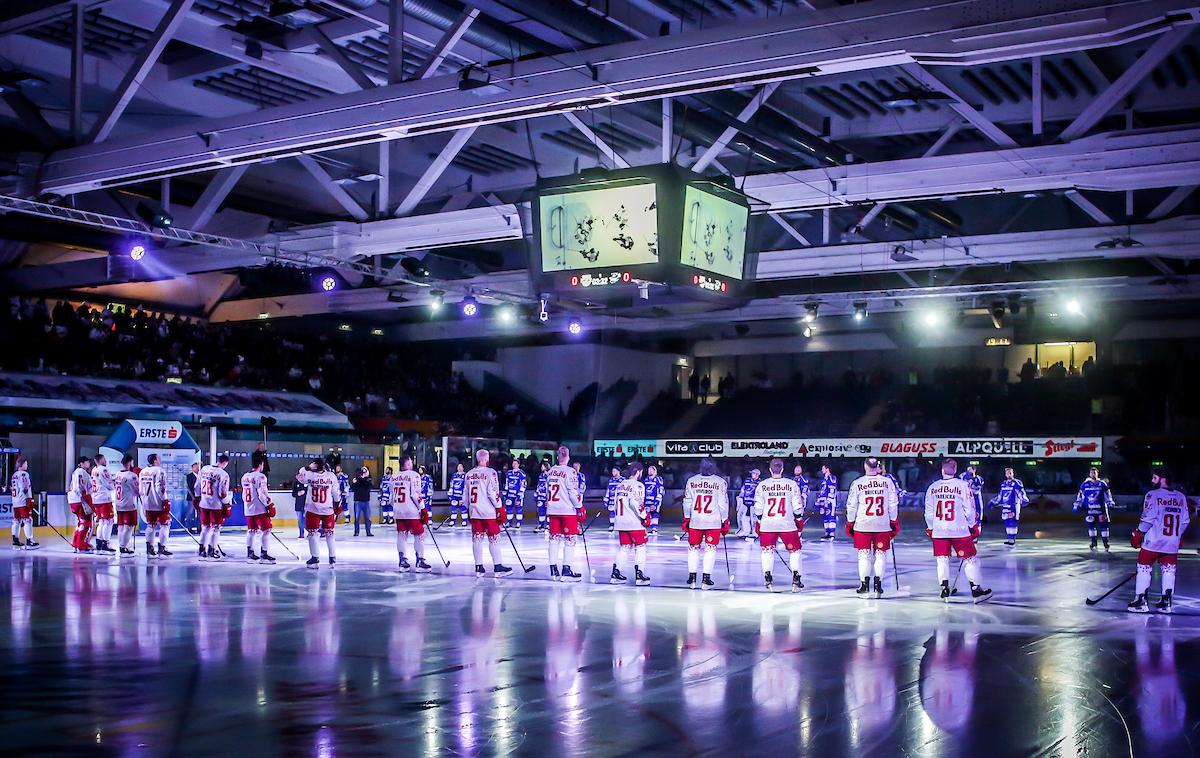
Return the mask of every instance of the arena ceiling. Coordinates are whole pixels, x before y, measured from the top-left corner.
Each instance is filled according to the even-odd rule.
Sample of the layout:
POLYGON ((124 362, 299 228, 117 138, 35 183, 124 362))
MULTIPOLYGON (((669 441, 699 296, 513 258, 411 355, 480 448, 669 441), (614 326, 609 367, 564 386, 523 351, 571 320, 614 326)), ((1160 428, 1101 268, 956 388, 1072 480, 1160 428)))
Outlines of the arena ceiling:
MULTIPOLYGON (((879 311, 933 295, 978 307, 1010 295, 1102 288, 1108 299, 1190 299, 1197 293, 1188 276, 1200 239, 1195 188, 1200 182, 1200 7, 1182 0, 869 0, 478 0, 471 6, 451 0, 83 0, 67 2, 12 0, 0 6, 1 258, 5 291, 153 303, 222 320, 337 314, 395 328, 397 336, 419 339, 450 334, 429 327, 431 290, 493 302, 535 303, 525 271, 527 200, 536 179, 587 169, 674 161, 698 171, 729 174, 760 204, 758 281, 738 310, 703 314, 671 306, 629 307, 608 323, 633 330, 684 330, 696 323, 788 319, 816 301, 833 313, 865 298, 879 311), (176 219, 132 282, 115 281, 106 257, 141 229, 137 206, 158 203, 176 219), (331 295, 313 293, 299 277, 272 277, 280 265, 338 269, 348 286, 331 295)), ((453 336, 479 336, 492 327, 483 321, 454 326, 453 336)), ((586 302, 563 302, 564 310, 588 310, 586 302)))

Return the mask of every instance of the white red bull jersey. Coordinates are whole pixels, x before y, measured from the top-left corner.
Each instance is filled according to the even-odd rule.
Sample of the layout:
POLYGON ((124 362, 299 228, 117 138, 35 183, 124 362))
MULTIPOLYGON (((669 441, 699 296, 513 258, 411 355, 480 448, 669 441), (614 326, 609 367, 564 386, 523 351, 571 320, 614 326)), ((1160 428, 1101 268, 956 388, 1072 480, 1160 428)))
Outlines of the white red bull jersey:
POLYGON ((267 477, 261 472, 248 471, 241 478, 241 484, 244 512, 247 516, 267 514, 269 498, 267 477))
POLYGON ((33 494, 30 477, 27 470, 19 470, 14 472, 11 479, 11 496, 14 507, 23 507, 27 501, 33 498, 33 494))
POLYGON ((421 493, 421 477, 415 470, 402 470, 392 475, 390 482, 391 494, 391 500, 395 518, 404 519, 416 519, 420 517, 423 504, 421 493))
POLYGON ((96 465, 92 467, 91 475, 92 497, 93 503, 112 503, 114 499, 116 486, 114 474, 105 466, 96 465))
POLYGON ((573 468, 563 465, 556 465, 551 467, 546 476, 547 495, 546 506, 548 515, 575 515, 582 506, 582 493, 580 485, 580 477, 573 468))
POLYGON ((137 511, 139 499, 139 485, 138 474, 131 470, 122 470, 115 475, 115 497, 114 502, 116 511, 137 511))
MULTIPOLYGON (((854 524, 854 530, 869 533, 891 532, 891 522, 898 520, 898 495, 895 484, 885 474, 862 476, 851 483, 846 503, 846 521, 854 524)), ((966 482, 969 491, 971 482, 966 482)))
POLYGON ((497 509, 501 507, 499 480, 496 471, 486 466, 476 466, 467 473, 464 493, 468 504, 468 516, 473 519, 497 519, 497 509))
POLYGON ((978 516, 975 512, 975 503, 969 483, 955 477, 945 477, 931 485, 927 490, 925 500, 925 518, 928 528, 932 530, 934 539, 969 537, 971 528, 977 523, 978 516))
POLYGON ((229 488, 230 484, 229 475, 224 469, 210 464, 202 467, 198 481, 201 509, 218 510, 223 509, 230 500, 229 488))
POLYGON ((167 493, 165 473, 161 467, 156 465, 143 468, 138 476, 139 488, 143 507, 148 511, 162 511, 167 501, 167 493))
POLYGON ((91 498, 91 492, 92 484, 91 475, 81 467, 77 467, 72 473, 68 486, 67 495, 67 501, 71 504, 75 504, 82 503, 91 498))
POLYGON ((795 519, 802 515, 804 505, 799 487, 793 479, 771 477, 757 482, 754 497, 754 512, 759 518, 759 531, 773 533, 797 531, 795 519))
POLYGON ((327 471, 315 472, 305 468, 298 471, 297 480, 308 487, 309 491, 305 506, 305 511, 321 515, 333 515, 335 503, 340 502, 339 487, 335 473, 327 471))
POLYGON ((1180 492, 1168 489, 1158 488, 1146 493, 1138 530, 1144 534, 1143 549, 1154 552, 1174 554, 1178 553, 1182 535, 1187 528, 1190 518, 1188 503, 1185 496, 1180 492))
POLYGON ((706 476, 697 474, 689 478, 685 486, 683 509, 685 518, 689 519, 690 529, 719 529, 728 518, 728 485, 724 479, 716 475, 706 476))
POLYGON ((639 480, 629 479, 622 479, 614 489, 613 498, 613 505, 615 517, 614 524, 617 531, 638 531, 645 529, 644 520, 646 516, 645 504, 645 484, 639 480))

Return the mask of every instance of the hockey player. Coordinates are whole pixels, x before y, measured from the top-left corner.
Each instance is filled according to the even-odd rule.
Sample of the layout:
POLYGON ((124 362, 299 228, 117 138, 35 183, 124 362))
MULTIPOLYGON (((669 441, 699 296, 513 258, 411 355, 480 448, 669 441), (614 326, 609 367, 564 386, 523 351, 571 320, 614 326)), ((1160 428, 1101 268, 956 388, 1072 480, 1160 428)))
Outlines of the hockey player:
POLYGON ((836 513, 838 486, 838 482, 829 465, 825 464, 820 469, 822 477, 816 501, 816 508, 822 519, 825 533, 821 541, 833 541, 836 537, 836 513))
POLYGON ((450 508, 449 523, 451 527, 459 526, 464 527, 468 526, 467 508, 463 498, 465 485, 465 469, 462 463, 457 463, 455 473, 450 477, 448 492, 448 497, 450 508), (461 521, 456 524, 456 514, 461 521))
POLYGON ((620 563, 628 564, 631 553, 634 570, 635 586, 649 585, 650 581, 642 570, 646 560, 646 552, 648 515, 645 509, 645 487, 641 480, 643 471, 640 463, 632 461, 626 469, 625 474, 615 489, 613 501, 615 523, 619 539, 618 554, 613 564, 610 584, 620 584, 626 582, 628 578, 620 572, 620 563))
POLYGON ((1006 531, 1006 538, 1005 545, 1014 546, 1017 537, 1019 520, 1022 506, 1029 502, 1023 483, 1015 477, 1014 468, 1008 467, 1005 471, 1005 480, 1001 483, 999 493, 991 502, 992 506, 998 503, 1001 507, 1001 515, 1006 531))
POLYGON ((523 505, 527 484, 527 478, 525 472, 521 469, 519 460, 515 458, 511 461, 510 470, 506 472, 503 500, 507 518, 506 526, 520 529, 523 521, 523 505))
POLYGON ((550 534, 548 548, 551 577, 553 581, 580 582, 582 577, 571 569, 576 540, 586 514, 583 503, 583 476, 579 471, 579 462, 571 466, 569 448, 560 445, 556 452, 556 465, 550 468, 547 474, 547 510, 550 534))
POLYGON ((649 529, 649 535, 657 535, 661 508, 665 490, 663 479, 658 473, 656 466, 650 464, 646 469, 646 475, 644 483, 645 489, 645 504, 650 517, 649 529))
POLYGON ((349 476, 344 471, 340 463, 336 464, 334 472, 336 476, 337 486, 337 494, 341 509, 341 513, 345 514, 345 524, 349 525, 351 521, 350 482, 349 476))
POLYGON ((1156 562, 1160 565, 1161 581, 1161 595, 1154 608, 1162 613, 1171 613, 1178 555, 1181 539, 1190 522, 1190 509, 1185 496, 1171 486, 1169 473, 1162 468, 1154 472, 1152 479, 1153 489, 1146 494, 1138 526, 1131 535, 1131 545, 1139 550, 1135 583, 1135 599, 1126 607, 1132 613, 1146 613, 1148 609, 1146 595, 1153 580, 1153 567, 1156 562))
POLYGON ((572 467, 576 473, 578 481, 578 490, 580 499, 581 507, 586 496, 587 484, 587 480, 586 476, 581 469, 581 461, 575 461, 572 465, 572 467))
POLYGON ((394 520, 394 516, 393 507, 391 503, 390 479, 394 473, 392 467, 386 467, 380 482, 380 492, 379 496, 380 514, 380 525, 392 524, 394 520))
POLYGON ((107 464, 104 454, 96 455, 95 462, 91 469, 92 489, 92 507, 96 517, 95 536, 95 553, 116 554, 109 544, 113 529, 115 517, 113 503, 115 492, 115 479, 112 472, 107 468, 107 464))
POLYGON ((974 539, 979 533, 978 515, 974 511, 974 501, 968 483, 957 477, 957 462, 951 458, 942 463, 942 479, 930 485, 925 494, 925 518, 928 536, 932 539, 938 578, 941 586, 940 597, 948 602, 950 596, 949 575, 949 557, 952 548, 958 557, 965 561, 965 571, 970 583, 972 598, 976 604, 991 598, 992 591, 981 586, 981 574, 974 539))
POLYGON ((475 562, 475 577, 482 577, 486 574, 483 562, 483 541, 487 541, 493 564, 493 577, 498 578, 512 574, 512 569, 501 563, 501 552, 498 539, 502 523, 506 520, 506 514, 501 500, 498 476, 495 470, 489 467, 490 453, 485 449, 478 449, 476 453, 476 466, 467 473, 464 489, 472 531, 472 549, 475 562))
POLYGON ((138 474, 134 469, 134 457, 126 453, 121 460, 122 469, 114 476, 115 494, 115 510, 118 539, 119 556, 134 555, 135 551, 130 546, 132 538, 138 528, 140 491, 138 474))
POLYGON ((263 471, 267 458, 256 451, 252 459, 252 469, 241 476, 241 485, 247 530, 246 562, 272 564, 277 561, 269 554, 268 545, 272 529, 272 520, 276 515, 276 508, 269 496, 267 478, 263 471), (255 551, 255 537, 259 538, 259 552, 255 551))
POLYGON ((792 572, 791 583, 792 591, 797 592, 803 587, 800 570, 801 535, 803 528, 803 504, 800 487, 795 481, 784 477, 784 462, 776 457, 769 464, 770 478, 756 485, 753 503, 753 514, 759 518, 757 528, 761 551, 760 558, 766 589, 773 591, 772 561, 775 556, 777 542, 782 541, 788 553, 788 567, 792 572))
POLYGON ((1105 552, 1110 550, 1109 538, 1110 508, 1114 503, 1110 488, 1104 480, 1100 479, 1098 469, 1093 467, 1089 471, 1089 475, 1081 485, 1072 511, 1086 508, 1085 520, 1090 541, 1090 550, 1097 550, 1097 530, 1102 540, 1105 552))
POLYGON ((715 462, 710 458, 703 458, 700 463, 699 473, 689 478, 684 489, 683 514, 683 527, 688 543, 688 586, 694 590, 697 586, 697 571, 701 570, 700 589, 707 590, 715 585, 710 575, 715 565, 717 548, 722 536, 729 533, 728 510, 729 506, 728 485, 725 479, 719 475, 715 462))
POLYGON ((761 480, 761 470, 754 467, 743 481, 739 494, 738 525, 736 536, 743 537, 745 541, 753 541, 755 532, 754 524, 755 504, 755 492, 761 480))
POLYGON ((611 533, 615 531, 615 492, 622 480, 620 469, 614 465, 611 471, 603 501, 603 504, 608 513, 609 521, 609 526, 608 531, 611 533))
POLYGON ((147 558, 167 558, 174 554, 166 546, 170 530, 170 502, 167 496, 165 471, 159 466, 159 455, 151 453, 147 458, 147 466, 141 469, 138 478, 140 496, 146 523, 145 537, 147 558))
POLYGON ((92 553, 91 538, 94 514, 92 507, 92 484, 90 472, 93 462, 91 458, 84 456, 79 458, 70 478, 67 490, 67 501, 72 512, 77 518, 77 525, 71 543, 76 553, 92 553))
POLYGON ((850 486, 846 503, 847 535, 851 537, 857 550, 860 585, 856 593, 862 597, 882 597, 882 579, 886 564, 885 556, 895 536, 899 533, 898 510, 899 497, 898 490, 891 477, 883 472, 883 468, 878 459, 871 457, 864 462, 865 475, 855 480, 850 486))
POLYGON ((977 474, 977 469, 975 465, 968 465, 967 469, 962 475, 962 479, 969 483, 976 507, 976 511, 979 515, 982 524, 985 512, 984 508, 982 491, 985 482, 983 478, 977 474))
POLYGON ((431 520, 428 502, 422 494, 421 477, 413 468, 413 459, 405 455, 401 462, 401 470, 391 478, 392 498, 394 504, 396 521, 396 547, 398 554, 398 565, 401 572, 413 570, 417 573, 431 573, 431 566, 424 560, 424 535, 426 526, 431 520), (405 556, 409 534, 413 536, 415 557, 415 569, 409 563, 405 556))
POLYGON ((10 493, 13 506, 12 535, 14 549, 23 549, 31 550, 39 548, 40 544, 34 538, 33 524, 34 500, 30 476, 28 472, 28 459, 20 455, 16 460, 14 471, 12 476, 10 493), (19 537, 23 528, 27 540, 22 544, 19 537))
POLYGON ((540 471, 535 490, 535 500, 538 520, 538 524, 535 529, 535 533, 540 533, 545 531, 548 526, 547 501, 548 497, 547 479, 550 466, 549 461, 543 461, 540 465, 540 471))
POLYGON ((810 490, 810 481, 808 477, 804 475, 802 465, 797 464, 794 468, 793 473, 793 479, 799 487, 801 493, 800 497, 801 499, 800 503, 803 510, 807 510, 807 501, 810 490))
POLYGON ((226 469, 230 460, 227 454, 223 453, 217 457, 217 463, 206 465, 201 468, 199 479, 201 519, 201 534, 198 555, 199 560, 221 560, 224 554, 219 545, 220 529, 225 519, 230 515, 231 507, 230 479, 226 469))
POLYGON ((420 492, 425 509, 431 512, 433 500, 433 481, 432 476, 428 474, 425 465, 418 466, 418 471, 420 478, 420 492))
POLYGON ((311 559, 306 562, 306 567, 316 570, 319 566, 319 537, 324 538, 327 548, 329 565, 332 570, 336 564, 335 533, 336 520, 341 511, 341 503, 338 492, 339 484, 336 475, 328 469, 328 465, 323 459, 314 459, 307 468, 302 468, 297 472, 296 480, 308 487, 308 495, 305 506, 304 525, 311 559))

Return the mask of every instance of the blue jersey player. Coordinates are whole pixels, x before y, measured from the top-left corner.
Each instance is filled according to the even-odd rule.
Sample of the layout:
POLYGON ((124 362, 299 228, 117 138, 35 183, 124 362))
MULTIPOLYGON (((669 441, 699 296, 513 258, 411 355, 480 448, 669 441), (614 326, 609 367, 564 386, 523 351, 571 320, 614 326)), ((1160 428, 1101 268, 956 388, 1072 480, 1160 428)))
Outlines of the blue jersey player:
POLYGON ((761 481, 761 473, 760 469, 755 468, 750 470, 748 477, 744 479, 739 494, 738 525, 736 536, 742 536, 747 542, 756 539, 754 529, 754 508, 755 494, 761 481))
POLYGON ((1015 545, 1021 509, 1029 500, 1023 483, 1015 477, 1014 469, 1010 467, 1005 469, 1005 478, 1000 487, 999 493, 990 503, 994 505, 999 504, 1001 508, 1001 516, 1005 526, 1006 534, 1006 540, 1004 544, 1011 546, 1015 545))
POLYGON ((534 531, 538 533, 545 531, 548 527, 549 521, 547 510, 548 492, 547 478, 550 467, 548 460, 541 463, 539 476, 535 488, 535 499, 537 511, 538 524, 534 531))
POLYGON ((817 510, 822 517, 825 534, 821 541, 835 541, 837 523, 836 514, 838 487, 838 482, 829 465, 825 464, 820 469, 822 477, 816 501, 817 510))
POLYGON ((449 524, 452 527, 458 526, 467 527, 467 506, 463 501, 466 477, 463 463, 457 463, 455 472, 449 480, 447 494, 450 507, 449 524), (461 519, 457 524, 456 519, 461 519))
POLYGON ((521 469, 519 460, 513 459, 510 465, 510 469, 506 474, 503 488, 502 499, 507 517, 506 526, 514 526, 519 530, 523 522, 523 506, 527 485, 527 478, 525 472, 521 469))
POLYGON ((653 535, 657 534, 661 508, 664 495, 664 483, 662 477, 658 475, 657 466, 649 465, 646 469, 646 476, 644 482, 645 496, 644 505, 650 517, 650 529, 649 534, 653 535))
POLYGON ((1109 552, 1109 530, 1110 514, 1109 509, 1114 503, 1108 483, 1100 478, 1098 469, 1093 467, 1081 485, 1074 505, 1073 510, 1085 509, 1085 520, 1090 541, 1090 550, 1097 550, 1097 530, 1103 542, 1104 550, 1109 552))
POLYGON ((394 472, 391 467, 387 467, 380 481, 380 489, 379 500, 381 516, 380 524, 390 524, 394 523, 394 511, 391 502, 391 494, 390 481, 394 472))
MULTIPOLYGON (((611 470, 604 497, 603 503, 609 515, 609 532, 614 532, 615 528, 616 510, 616 502, 615 498, 617 486, 623 481, 623 477, 619 468, 615 466, 611 470)), ((581 490, 583 489, 582 478, 581 480, 581 490)))
POLYGON ((797 464, 794 468, 793 473, 793 479, 800 488, 800 507, 802 515, 807 513, 807 501, 810 490, 810 481, 808 477, 804 475, 802 465, 797 464))
POLYGON ((426 510, 432 513, 432 505, 433 483, 432 477, 427 472, 426 466, 422 465, 417 469, 420 476, 422 502, 426 510))
POLYGON ((581 462, 577 460, 572 463, 572 466, 576 472, 578 479, 579 494, 581 503, 585 502, 587 483, 586 475, 581 470, 581 462))
POLYGON ((335 466, 336 479, 338 486, 338 497, 345 516, 345 522, 348 526, 351 522, 350 493, 350 480, 340 464, 335 466))
POLYGON ((960 477, 969 484, 977 513, 981 521, 983 520, 984 507, 982 490, 984 485, 984 479, 977 472, 976 465, 968 465, 967 469, 960 477))

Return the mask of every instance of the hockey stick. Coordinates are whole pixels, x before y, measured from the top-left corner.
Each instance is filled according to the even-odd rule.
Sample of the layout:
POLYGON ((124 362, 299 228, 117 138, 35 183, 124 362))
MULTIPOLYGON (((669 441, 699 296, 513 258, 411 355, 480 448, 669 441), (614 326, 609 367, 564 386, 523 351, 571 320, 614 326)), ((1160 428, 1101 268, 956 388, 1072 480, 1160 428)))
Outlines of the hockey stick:
POLYGON ((588 567, 589 573, 589 579, 594 580, 595 575, 590 563, 590 558, 587 545, 586 536, 586 529, 581 531, 581 538, 585 554, 585 561, 588 567))
POLYGON ((894 541, 891 546, 891 550, 893 561, 894 578, 897 592, 900 592, 900 585, 898 577, 898 566, 894 541))
POLYGON ((173 512, 169 511, 168 512, 169 517, 184 530, 187 535, 200 547, 200 542, 196 538, 176 516, 173 512))
POLYGON ((958 594, 957 583, 963 567, 965 563, 965 559, 961 560, 955 576, 954 582, 950 594, 953 596, 958 594))
POLYGON ((287 552, 291 554, 298 560, 303 560, 297 554, 292 551, 288 547, 275 533, 273 529, 268 531, 279 543, 287 552))
POLYGON ((592 524, 599 518, 599 516, 606 512, 602 510, 597 512, 593 517, 581 531, 581 534, 585 534, 587 530, 591 528, 592 524))
POLYGON ((41 518, 42 524, 52 529, 57 536, 73 548, 75 546, 51 524, 47 518, 41 517, 39 509, 34 508, 34 514, 41 518))
POLYGON ((433 529, 429 530, 431 540, 433 543, 439 555, 440 560, 444 563, 444 566, 448 568, 450 564, 445 558, 433 534, 433 529))
POLYGON ((1131 580, 1136 577, 1136 572, 1134 572, 1097 598, 1086 598, 1085 601, 1086 605, 1093 606, 1097 604, 1115 592, 1131 580))
POLYGON ((520 565, 522 566, 524 573, 528 574, 536 569, 536 565, 526 566, 523 561, 512 537, 507 527, 501 527, 508 538, 520 565))
POLYGON ((431 528, 430 532, 436 531, 441 528, 444 524, 452 518, 455 514, 451 513, 446 517, 436 526, 431 528))
POLYGON ((727 565, 727 574, 728 572, 731 588, 734 583, 734 576, 731 569, 728 553, 727 539, 727 535, 722 535, 721 541, 724 549, 725 561, 727 565))

